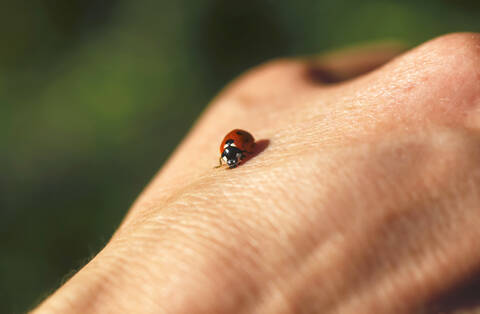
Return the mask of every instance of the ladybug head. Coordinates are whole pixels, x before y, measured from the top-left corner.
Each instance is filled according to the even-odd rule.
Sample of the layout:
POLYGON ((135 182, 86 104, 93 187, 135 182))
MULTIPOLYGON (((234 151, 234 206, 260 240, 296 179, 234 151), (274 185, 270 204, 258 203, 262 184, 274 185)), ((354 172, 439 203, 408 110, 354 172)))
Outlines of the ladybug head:
POLYGON ((225 148, 222 154, 222 158, 227 164, 230 168, 235 168, 239 163, 243 155, 241 150, 236 147, 232 146, 230 146, 225 148))

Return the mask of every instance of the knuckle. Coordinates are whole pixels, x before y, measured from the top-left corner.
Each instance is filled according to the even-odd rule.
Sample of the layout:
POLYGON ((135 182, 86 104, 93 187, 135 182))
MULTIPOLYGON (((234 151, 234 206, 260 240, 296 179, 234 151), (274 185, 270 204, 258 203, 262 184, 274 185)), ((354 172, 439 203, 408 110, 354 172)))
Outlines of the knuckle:
POLYGON ((439 37, 421 46, 413 56, 415 65, 421 75, 435 83, 439 83, 439 87, 444 88, 447 81, 454 90, 460 88, 464 83, 477 80, 480 73, 480 35, 476 34, 460 33, 456 33, 439 37))
POLYGON ((305 64, 298 60, 283 58, 278 58, 266 62, 251 69, 241 75, 233 82, 228 87, 224 94, 246 104, 261 103, 267 103, 264 99, 269 99, 268 103, 275 103, 275 99, 280 97, 289 91, 292 87, 296 87, 303 84, 302 78, 304 74, 305 64))
POLYGON ((426 56, 431 58, 431 66, 433 70, 436 70, 437 74, 442 74, 445 76, 461 79, 475 78, 471 76, 479 73, 480 57, 480 34, 466 33, 455 33, 453 34, 445 35, 425 44, 423 48, 426 52, 426 56))
POLYGON ((297 61, 285 58, 276 58, 265 62, 251 69, 244 74, 240 79, 242 81, 255 81, 255 83, 263 83, 267 82, 278 81, 280 78, 288 76, 294 73, 298 69, 301 64, 297 61))
POLYGON ((263 71, 276 71, 291 67, 293 65, 297 63, 297 62, 291 59, 285 58, 276 58, 269 60, 258 66, 257 68, 263 71))
POLYGON ((412 78, 416 79, 416 84, 419 81, 437 83, 438 87, 448 87, 443 83, 448 82, 451 87, 461 87, 461 85, 455 85, 470 80, 477 80, 480 73, 480 35, 468 33, 456 33, 439 37, 428 42, 422 45, 403 58, 397 63, 394 71, 398 74, 397 78, 403 79, 402 82, 406 82, 413 81, 412 78))
POLYGON ((423 116, 431 117, 435 116, 447 121, 458 121, 464 117, 468 111, 480 104, 480 34, 470 33, 454 33, 441 36, 423 44, 387 66, 379 82, 386 92, 386 96, 390 97, 395 94, 395 102, 400 106, 411 104, 412 108, 406 112, 423 112, 423 116))
POLYGON ((427 84, 430 80, 431 83, 425 85, 431 89, 435 96, 435 101, 443 106, 443 110, 454 114, 463 113, 479 105, 480 93, 480 34, 466 33, 455 33, 439 37, 426 44, 424 48, 427 52, 427 56, 430 56, 430 61, 425 70, 425 77, 427 84))

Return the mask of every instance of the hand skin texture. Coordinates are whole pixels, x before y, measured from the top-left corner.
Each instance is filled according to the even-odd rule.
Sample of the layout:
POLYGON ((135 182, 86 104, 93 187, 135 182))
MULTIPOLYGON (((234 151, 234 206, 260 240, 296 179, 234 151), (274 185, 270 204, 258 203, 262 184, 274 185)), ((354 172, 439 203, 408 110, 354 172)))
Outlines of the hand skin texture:
POLYGON ((140 196, 111 240, 99 254, 36 309, 36 313, 399 313, 480 313, 480 188, 480 35, 464 33, 443 36, 428 42, 363 75, 329 85, 313 74, 323 72, 313 60, 276 60, 253 69, 230 84, 210 105, 167 163, 140 196), (219 158, 218 146, 224 135, 233 128, 246 129, 269 146, 235 170, 213 169, 219 158))

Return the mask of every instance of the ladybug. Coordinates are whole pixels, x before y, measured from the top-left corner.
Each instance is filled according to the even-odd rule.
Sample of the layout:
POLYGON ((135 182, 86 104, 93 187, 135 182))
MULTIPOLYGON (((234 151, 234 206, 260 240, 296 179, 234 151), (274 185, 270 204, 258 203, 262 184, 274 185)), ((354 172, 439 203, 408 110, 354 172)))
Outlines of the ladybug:
POLYGON ((231 168, 235 168, 246 156, 246 154, 252 154, 255 143, 253 136, 249 132, 239 129, 234 129, 227 134, 224 138, 220 146, 220 151, 221 155, 219 159, 219 165, 217 168, 222 166, 222 160, 231 168))

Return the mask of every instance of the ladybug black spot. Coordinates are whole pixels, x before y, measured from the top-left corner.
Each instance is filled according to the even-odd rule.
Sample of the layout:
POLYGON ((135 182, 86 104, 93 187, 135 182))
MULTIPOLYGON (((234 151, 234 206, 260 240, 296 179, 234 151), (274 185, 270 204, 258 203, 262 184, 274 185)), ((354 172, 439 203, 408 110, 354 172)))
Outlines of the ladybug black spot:
POLYGON ((240 131, 237 131, 236 134, 239 135, 243 135, 244 133, 240 131))

